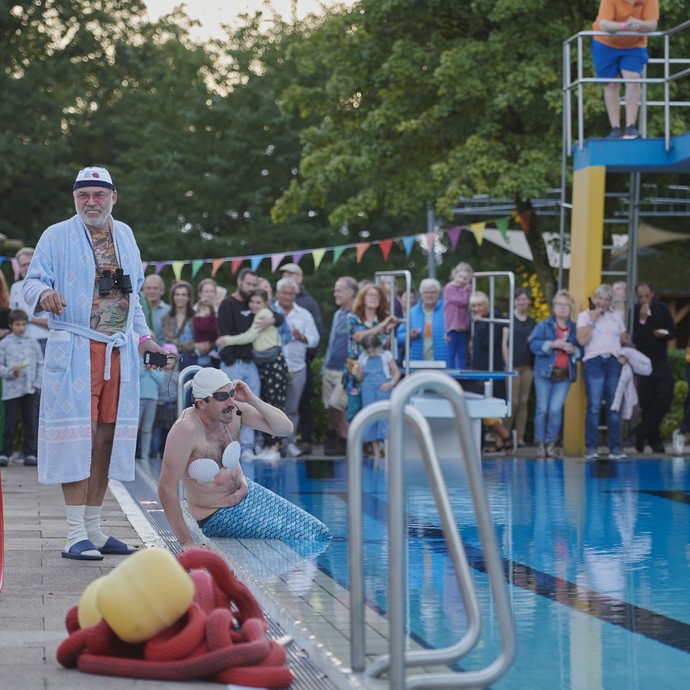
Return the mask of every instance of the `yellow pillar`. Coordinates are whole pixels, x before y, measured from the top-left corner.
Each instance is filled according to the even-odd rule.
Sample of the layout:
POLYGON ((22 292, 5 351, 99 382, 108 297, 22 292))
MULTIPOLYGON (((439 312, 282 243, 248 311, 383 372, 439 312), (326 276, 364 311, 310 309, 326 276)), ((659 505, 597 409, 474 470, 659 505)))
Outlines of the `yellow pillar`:
MULTIPOLYGON (((590 166, 574 172, 570 258, 569 289, 574 299, 577 313, 588 307, 588 298, 601 283, 604 216, 605 184, 606 168, 601 166, 590 166)), ((564 423, 564 453, 568 456, 583 456, 585 449, 584 431, 586 400, 581 366, 578 379, 571 387, 565 406, 564 423)))

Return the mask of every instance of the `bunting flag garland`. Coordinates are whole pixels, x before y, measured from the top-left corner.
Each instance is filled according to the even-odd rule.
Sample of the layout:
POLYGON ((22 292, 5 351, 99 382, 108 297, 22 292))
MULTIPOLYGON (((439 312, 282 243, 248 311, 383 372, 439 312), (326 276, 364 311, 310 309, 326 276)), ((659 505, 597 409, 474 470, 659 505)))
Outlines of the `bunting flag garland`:
POLYGON ((413 236, 407 236, 402 238, 403 245, 407 256, 408 258, 414 245, 415 237, 413 236))
POLYGON ((273 274, 281 263, 286 254, 282 253, 280 254, 276 254, 272 255, 271 260, 271 271, 273 274))
POLYGON ((325 255, 326 251, 325 249, 316 249, 312 251, 312 255, 314 263, 315 270, 319 270, 318 269, 325 255))
POLYGON ((172 269, 174 274, 177 281, 181 280, 181 273, 185 262, 181 261, 176 261, 172 263, 172 269))
MULTIPOLYGON (((152 266, 157 275, 167 266, 171 267, 176 280, 180 280, 184 266, 191 265, 191 278, 194 279, 206 263, 211 265, 211 277, 215 277, 225 262, 229 262, 232 274, 236 274, 240 267, 245 261, 249 261, 252 269, 256 271, 265 258, 270 259, 272 273, 276 272, 288 254, 297 265, 307 254, 312 257, 315 271, 319 269, 327 253, 332 251, 332 263, 336 265, 346 250, 355 249, 357 264, 361 263, 364 255, 373 244, 378 245, 384 262, 388 261, 392 248, 396 242, 400 242, 408 258, 417 241, 429 252, 434 251, 436 239, 448 235, 451 251, 455 251, 463 230, 470 229, 478 245, 482 246, 488 224, 494 225, 496 229, 491 231, 491 242, 498 243, 496 232, 500 233, 502 247, 522 256, 519 249, 510 247, 509 228, 511 220, 518 221, 525 235, 528 231, 532 212, 527 211, 521 214, 514 212, 508 217, 481 222, 423 233, 378 240, 272 254, 261 254, 238 257, 222 257, 210 259, 178 260, 172 261, 142 262, 143 271, 152 266)), ((15 269, 16 260, 12 259, 14 272, 18 275, 18 265, 15 269)), ((3 260, 10 258, 0 256, 0 265, 3 260)))
POLYGON ((451 250, 454 252, 460 236, 463 228, 457 227, 446 231, 449 237, 451 242, 451 250))
POLYGON ((364 243, 359 243, 356 247, 356 260, 358 264, 361 263, 362 258, 364 254, 369 248, 371 246, 371 242, 366 242, 364 243))
POLYGON ((142 272, 146 273, 145 272, 149 265, 149 262, 144 261, 143 263, 142 261, 142 272))
POLYGON ((212 262, 212 270, 211 274, 214 278, 216 274, 225 261, 226 260, 222 258, 220 259, 214 259, 212 262))
POLYGON ((482 222, 474 223, 469 226, 474 235, 478 245, 481 246, 483 242, 484 232, 486 227, 486 223, 482 222))
POLYGON ((496 228, 499 230, 503 239, 507 241, 508 235, 509 218, 503 218, 495 221, 496 228))
POLYGON ((524 232, 527 233, 529 232, 529 227, 532 213, 528 211, 521 214, 517 214, 517 218, 524 232))
POLYGON ((379 246, 385 263, 387 261, 393 244, 393 239, 383 240, 379 242, 379 246))

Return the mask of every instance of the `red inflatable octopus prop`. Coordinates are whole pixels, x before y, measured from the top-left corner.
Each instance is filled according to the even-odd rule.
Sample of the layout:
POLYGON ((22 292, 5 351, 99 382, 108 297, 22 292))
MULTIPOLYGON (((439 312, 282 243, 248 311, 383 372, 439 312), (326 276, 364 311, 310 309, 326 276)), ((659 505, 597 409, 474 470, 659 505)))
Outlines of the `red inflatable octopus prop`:
POLYGON ((176 559, 164 549, 144 549, 128 558, 108 575, 89 585, 78 606, 73 607, 65 617, 69 637, 58 647, 57 658, 61 665, 88 673, 136 678, 180 681, 197 679, 262 688, 287 688, 294 678, 286 665, 286 654, 283 648, 267 638, 267 625, 260 607, 246 586, 237 579, 220 556, 209 550, 198 548, 182 552, 176 559), (188 605, 187 592, 193 598, 188 605), (192 588, 185 578, 191 579, 192 588))

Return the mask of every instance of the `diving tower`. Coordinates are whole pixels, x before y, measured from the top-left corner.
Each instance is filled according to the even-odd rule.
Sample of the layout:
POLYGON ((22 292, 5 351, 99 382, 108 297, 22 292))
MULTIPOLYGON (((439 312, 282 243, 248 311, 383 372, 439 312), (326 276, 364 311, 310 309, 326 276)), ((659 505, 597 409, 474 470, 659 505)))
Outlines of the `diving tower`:
POLYGON ((592 139, 585 141, 582 150, 575 146, 573 157, 573 168, 575 172, 590 167, 604 167, 608 173, 636 173, 643 174, 650 173, 665 174, 690 173, 690 132, 670 138, 670 144, 667 151, 663 138, 624 140, 592 139))
MULTIPOLYGON (((563 238, 566 209, 571 210, 570 266, 569 289, 575 301, 577 311, 584 309, 597 286, 616 273, 628 283, 628 326, 634 303, 634 286, 637 282, 637 236, 641 178, 643 174, 680 174, 690 172, 690 132, 671 132, 671 108, 690 107, 690 101, 675 101, 670 98, 680 90, 679 83, 683 78, 686 92, 690 70, 690 58, 672 58, 672 37, 690 29, 690 20, 668 31, 645 34, 651 41, 661 40, 663 57, 651 57, 647 69, 640 79, 601 79, 584 76, 584 58, 585 42, 589 50, 591 37, 606 34, 593 31, 580 32, 563 43, 563 118, 561 232, 563 238), (639 122, 643 138, 636 140, 584 138, 584 94, 588 84, 603 85, 608 82, 641 83, 639 122), (603 271, 603 251, 611 248, 604 245, 606 175, 615 173, 629 175, 628 261, 625 271, 603 271), (663 110, 663 137, 647 137, 649 110, 656 106, 663 110), (572 202, 565 198, 569 165, 572 165, 572 202), (577 138, 573 139, 573 120, 576 124, 577 138), (648 72, 661 72, 661 76, 649 76, 648 72), (658 100, 650 98, 660 93, 658 100)), ((566 404, 564 435, 564 450, 567 455, 584 455, 585 397, 583 377, 579 376, 578 381, 572 386, 566 404)))

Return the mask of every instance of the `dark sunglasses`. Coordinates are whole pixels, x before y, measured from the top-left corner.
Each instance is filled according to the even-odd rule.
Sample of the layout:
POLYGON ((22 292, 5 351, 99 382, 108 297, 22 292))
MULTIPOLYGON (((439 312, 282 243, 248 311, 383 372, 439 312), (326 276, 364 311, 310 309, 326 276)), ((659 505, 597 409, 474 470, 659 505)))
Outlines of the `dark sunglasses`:
POLYGON ((225 391, 219 391, 215 392, 210 396, 215 400, 220 402, 224 402, 230 398, 235 398, 235 389, 230 390, 229 392, 225 391))

